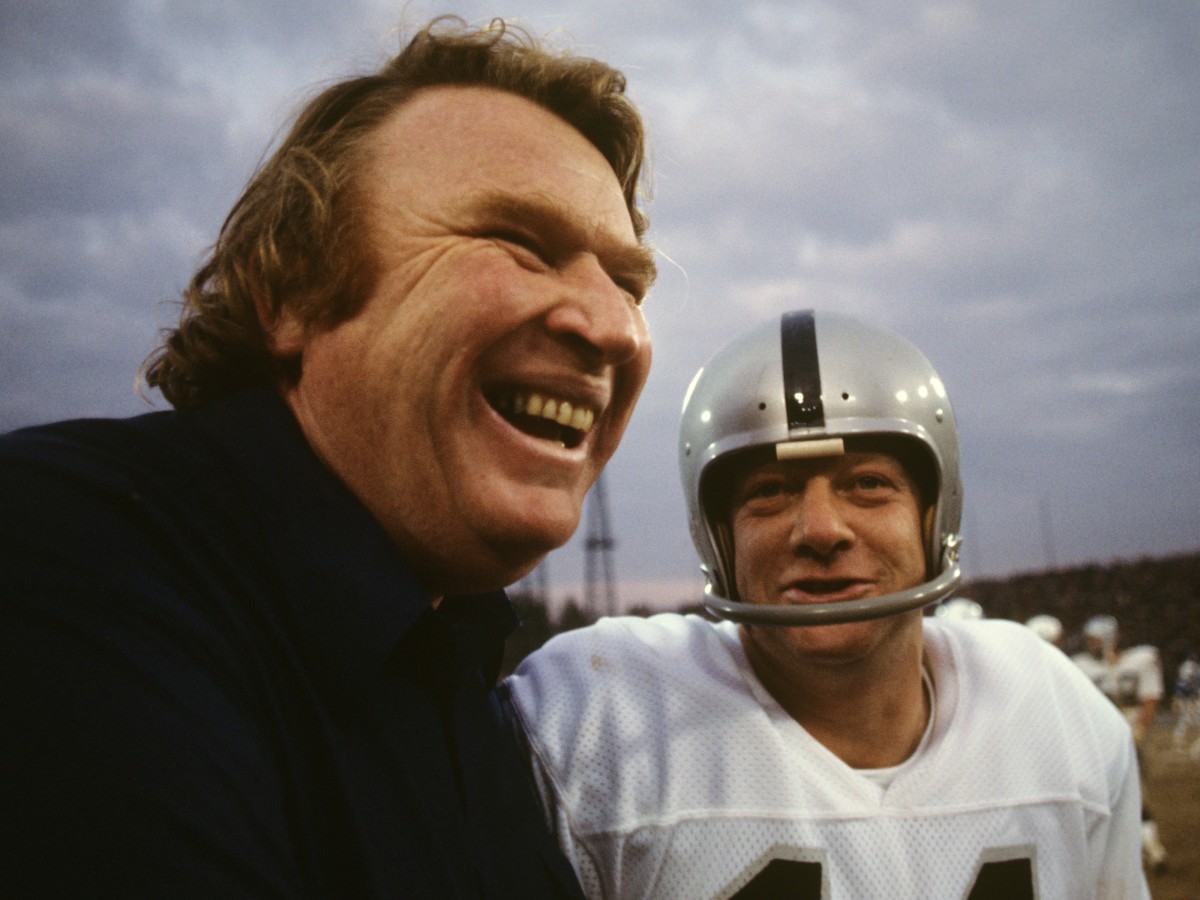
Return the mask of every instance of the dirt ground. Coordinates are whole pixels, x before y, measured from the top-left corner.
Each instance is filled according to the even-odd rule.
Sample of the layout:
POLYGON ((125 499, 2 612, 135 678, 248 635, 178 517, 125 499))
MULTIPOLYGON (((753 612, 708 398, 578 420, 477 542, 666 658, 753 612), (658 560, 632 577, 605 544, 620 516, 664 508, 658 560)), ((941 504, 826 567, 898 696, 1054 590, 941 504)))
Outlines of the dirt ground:
MULTIPOLYGON (((1200 900, 1200 759, 1192 759, 1185 750, 1174 748, 1172 738, 1173 720, 1164 715, 1147 737, 1145 786, 1146 794, 1159 825, 1161 839, 1168 852, 1168 860, 1165 872, 1149 874, 1149 884, 1153 900, 1200 900)), ((1197 733, 1193 730, 1187 740, 1194 741, 1197 733)))

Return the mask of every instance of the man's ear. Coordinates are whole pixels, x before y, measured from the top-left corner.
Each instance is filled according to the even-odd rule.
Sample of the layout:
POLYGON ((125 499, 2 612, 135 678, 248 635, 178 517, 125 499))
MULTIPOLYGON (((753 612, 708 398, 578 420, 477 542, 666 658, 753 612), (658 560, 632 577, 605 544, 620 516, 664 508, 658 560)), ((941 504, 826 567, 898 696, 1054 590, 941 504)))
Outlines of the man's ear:
POLYGON ((256 297, 255 304, 257 316, 265 336, 267 349, 277 359, 286 359, 298 357, 302 354, 307 339, 307 326, 292 311, 287 304, 283 304, 277 313, 272 311, 265 299, 256 297))
POLYGON ((278 359, 287 359, 301 356, 307 341, 308 328, 289 310, 285 307, 274 321, 264 326, 267 340, 267 346, 272 355, 278 359))

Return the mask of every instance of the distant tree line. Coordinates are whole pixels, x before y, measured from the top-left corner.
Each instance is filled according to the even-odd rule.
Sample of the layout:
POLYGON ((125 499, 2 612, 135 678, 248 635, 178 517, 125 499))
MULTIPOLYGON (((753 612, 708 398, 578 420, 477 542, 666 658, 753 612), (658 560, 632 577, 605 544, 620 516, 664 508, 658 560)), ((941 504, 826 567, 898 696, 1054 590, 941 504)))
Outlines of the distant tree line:
POLYGON ((980 603, 989 617, 1011 619, 1022 622, 1039 612, 1056 616, 1064 623, 1065 649, 1070 654, 1082 649, 1081 629, 1088 618, 1098 613, 1113 615, 1119 623, 1121 646, 1149 644, 1159 648, 1168 690, 1173 686, 1179 664, 1192 653, 1200 653, 1200 551, 1159 558, 1096 564, 996 579, 976 580, 965 586, 962 593, 980 603))

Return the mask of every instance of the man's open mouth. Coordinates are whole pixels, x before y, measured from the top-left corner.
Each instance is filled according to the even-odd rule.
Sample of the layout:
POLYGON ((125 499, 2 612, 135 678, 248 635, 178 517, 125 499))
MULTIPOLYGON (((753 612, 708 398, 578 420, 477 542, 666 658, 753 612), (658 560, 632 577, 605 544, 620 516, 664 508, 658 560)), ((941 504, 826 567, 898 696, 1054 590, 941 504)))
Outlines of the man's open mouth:
POLYGON ((595 422, 595 411, 586 407, 574 405, 570 401, 533 391, 505 388, 484 393, 488 403, 507 421, 520 431, 531 436, 557 443, 568 448, 578 447, 595 422))

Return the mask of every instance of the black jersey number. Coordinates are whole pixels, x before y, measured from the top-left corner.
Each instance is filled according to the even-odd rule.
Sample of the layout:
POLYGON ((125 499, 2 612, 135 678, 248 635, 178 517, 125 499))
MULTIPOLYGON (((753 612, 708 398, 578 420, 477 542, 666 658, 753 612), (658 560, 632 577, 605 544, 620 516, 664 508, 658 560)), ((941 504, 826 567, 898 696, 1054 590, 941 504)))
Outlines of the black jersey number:
POLYGON ((967 900, 1035 900, 1037 893, 1035 887, 1035 870, 1036 848, 1032 845, 1018 847, 996 848, 983 851, 977 873, 971 890, 967 896, 967 900))
POLYGON ((1012 859, 1001 861, 993 861, 984 863, 966 900, 1034 900, 1033 874, 1031 859, 1012 859))
MULTIPOLYGON (((782 897, 798 900, 831 900, 821 861, 813 859, 773 858, 735 893, 728 895, 735 900, 771 900, 782 897)), ((973 885, 965 900, 1035 900, 1033 847, 990 849, 983 853, 973 885)))
POLYGON ((821 863, 776 859, 770 862, 733 896, 734 900, 773 900, 785 897, 801 900, 824 900, 823 887, 823 872, 821 863))

